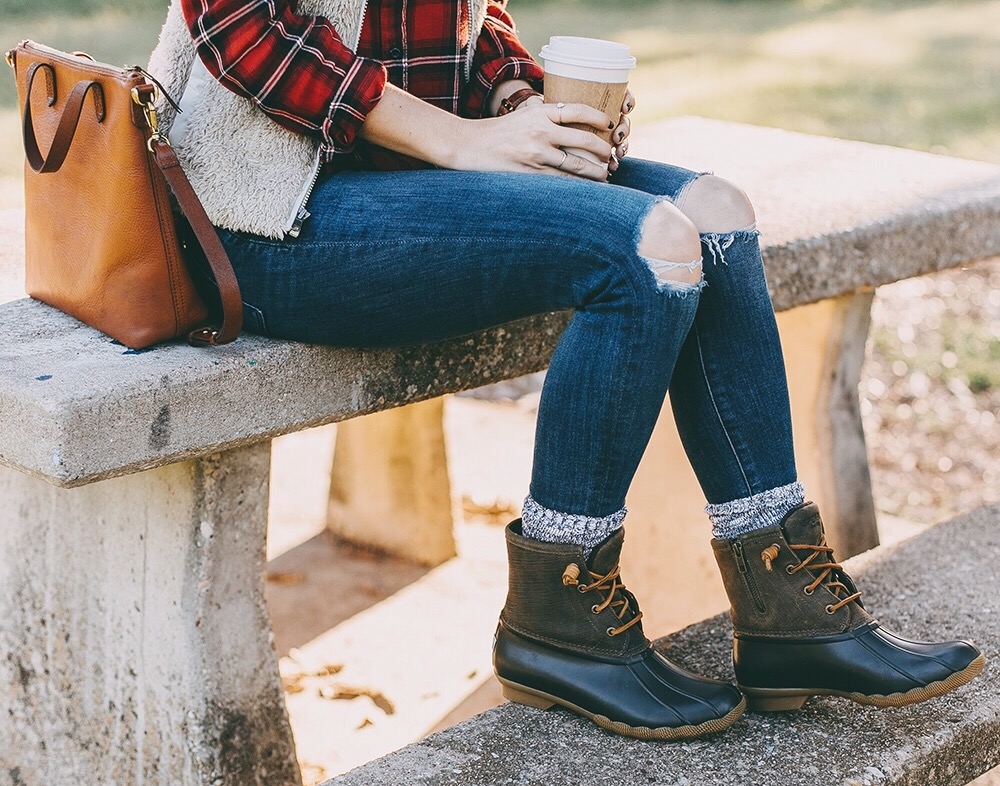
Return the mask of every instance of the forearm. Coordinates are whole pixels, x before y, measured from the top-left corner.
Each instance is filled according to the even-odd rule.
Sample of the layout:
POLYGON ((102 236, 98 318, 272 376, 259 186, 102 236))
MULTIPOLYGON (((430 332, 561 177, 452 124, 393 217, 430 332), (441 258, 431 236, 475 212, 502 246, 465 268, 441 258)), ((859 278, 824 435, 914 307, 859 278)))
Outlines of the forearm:
POLYGON ((458 117, 409 94, 388 83, 382 98, 369 113, 359 133, 361 138, 385 148, 414 157, 445 168, 453 168, 455 148, 460 145, 467 125, 473 122, 458 117))

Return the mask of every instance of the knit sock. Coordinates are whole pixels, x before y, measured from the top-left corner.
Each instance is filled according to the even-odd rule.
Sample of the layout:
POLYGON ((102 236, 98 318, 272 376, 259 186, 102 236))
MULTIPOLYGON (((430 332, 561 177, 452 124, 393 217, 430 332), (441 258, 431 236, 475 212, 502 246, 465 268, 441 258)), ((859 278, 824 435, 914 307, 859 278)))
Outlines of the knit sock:
POLYGON ((705 509, 712 523, 714 539, 732 539, 753 531, 777 525, 790 510, 804 502, 804 489, 801 483, 795 482, 787 485, 775 488, 747 497, 720 504, 708 504, 705 509))
POLYGON ((547 542, 581 545, 586 557, 592 550, 620 528, 627 512, 624 508, 608 516, 596 517, 559 512, 542 506, 529 495, 525 500, 522 512, 522 532, 525 537, 547 542))

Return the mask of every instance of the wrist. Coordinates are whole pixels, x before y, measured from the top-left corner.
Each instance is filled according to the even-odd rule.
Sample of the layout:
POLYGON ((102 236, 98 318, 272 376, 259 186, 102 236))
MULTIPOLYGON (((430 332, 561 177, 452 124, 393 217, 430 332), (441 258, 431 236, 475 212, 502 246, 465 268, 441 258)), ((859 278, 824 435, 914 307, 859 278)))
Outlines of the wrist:
POLYGON ((496 115, 501 116, 511 113, 530 99, 543 97, 539 92, 530 87, 520 88, 501 100, 496 115))
POLYGON ((499 82, 494 85, 487 99, 485 109, 484 116, 496 116, 500 108, 501 101, 509 97, 519 90, 532 88, 532 85, 526 81, 521 79, 513 79, 499 82))

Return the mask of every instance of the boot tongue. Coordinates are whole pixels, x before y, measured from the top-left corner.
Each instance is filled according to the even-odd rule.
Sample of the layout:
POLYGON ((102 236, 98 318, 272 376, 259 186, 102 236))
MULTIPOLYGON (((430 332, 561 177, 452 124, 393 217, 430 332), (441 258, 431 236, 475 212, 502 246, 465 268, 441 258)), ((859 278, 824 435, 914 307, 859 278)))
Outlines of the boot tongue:
POLYGON ((818 507, 815 503, 810 502, 800 506, 789 512, 781 523, 781 527, 787 543, 797 545, 820 545, 823 539, 823 526, 818 507))
POLYGON ((588 561, 588 567, 592 572, 601 576, 607 575, 613 571, 618 564, 624 539, 624 528, 620 528, 593 549, 588 561))
MULTIPOLYGON (((815 503, 810 502, 796 508, 787 514, 781 525, 786 542, 790 545, 807 545, 818 546, 824 542, 824 530, 818 507, 815 503)), ((832 590, 835 597, 841 598, 858 591, 850 577, 841 570, 835 570, 830 574, 828 581, 840 581, 848 589, 838 588, 832 590)), ((851 626, 859 622, 866 622, 872 618, 863 610, 863 605, 859 599, 850 604, 851 626)), ((833 562, 833 554, 825 555, 819 562, 833 562)), ((799 559, 808 558, 808 552, 798 552, 799 559)), ((809 574, 815 576, 820 575, 821 571, 809 569, 809 574)))
MULTIPOLYGON (((624 539, 624 529, 620 528, 593 549, 587 563, 588 569, 598 577, 610 575, 618 566, 624 539)), ((623 623, 627 623, 640 613, 636 599, 623 585, 620 577, 613 581, 617 588, 614 594, 612 608, 623 623)), ((629 640, 637 644, 645 639, 640 621, 628 630, 629 640)), ((603 601, 613 583, 608 581, 598 593, 603 601)))

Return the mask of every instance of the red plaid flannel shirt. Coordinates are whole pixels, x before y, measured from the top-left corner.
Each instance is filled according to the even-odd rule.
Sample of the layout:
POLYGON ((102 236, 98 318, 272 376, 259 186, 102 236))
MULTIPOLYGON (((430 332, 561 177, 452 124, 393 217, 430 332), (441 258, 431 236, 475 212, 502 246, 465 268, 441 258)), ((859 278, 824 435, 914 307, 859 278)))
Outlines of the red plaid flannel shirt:
POLYGON ((467 117, 483 117, 490 91, 496 83, 521 78, 539 86, 544 72, 519 42, 504 0, 488 0, 487 18, 477 43, 470 81, 466 81, 464 70, 469 34, 466 0, 369 0, 357 52, 351 50, 325 18, 297 13, 297 0, 182 0, 183 12, 198 51, 208 70, 228 89, 253 101, 277 123, 294 131, 321 136, 323 157, 337 167, 350 166, 381 169, 409 168, 427 165, 370 145, 356 145, 358 129, 382 95, 387 80, 410 93, 448 111, 467 117))

